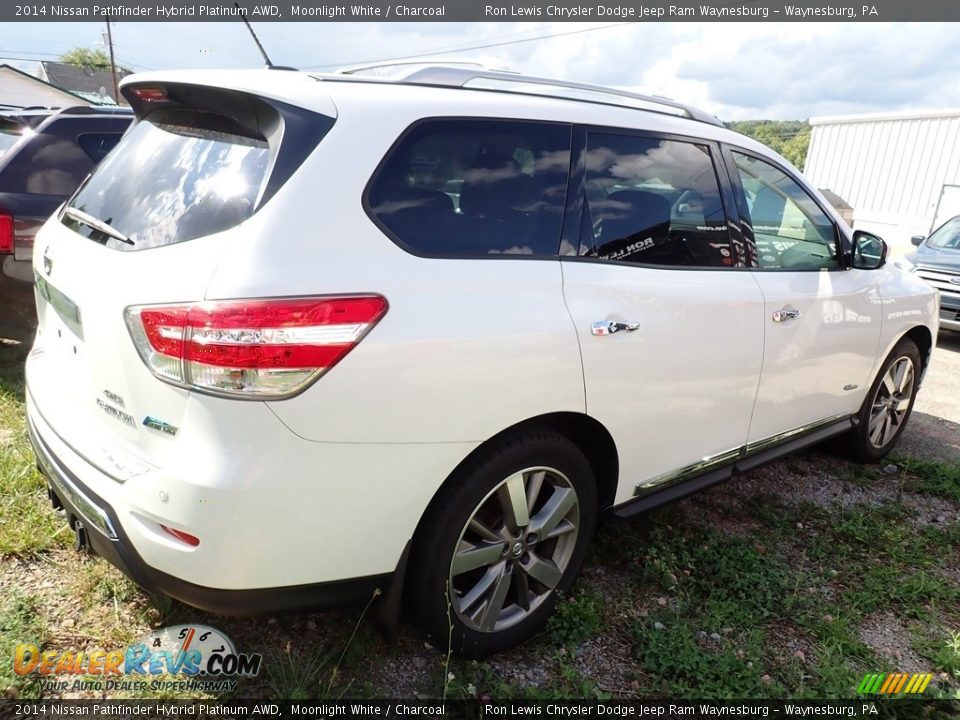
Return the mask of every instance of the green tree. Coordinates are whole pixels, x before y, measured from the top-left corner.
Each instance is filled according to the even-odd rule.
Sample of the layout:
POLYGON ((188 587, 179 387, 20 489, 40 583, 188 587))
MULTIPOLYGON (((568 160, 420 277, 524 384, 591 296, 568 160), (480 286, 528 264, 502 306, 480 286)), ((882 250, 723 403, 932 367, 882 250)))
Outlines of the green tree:
POLYGON ((799 169, 803 169, 810 140, 810 124, 806 121, 782 121, 760 120, 758 121, 741 121, 728 123, 727 127, 750 137, 766 145, 783 156, 799 169))
POLYGON ((783 156, 799 169, 803 170, 812 132, 808 123, 805 127, 798 131, 796 135, 785 142, 781 151, 780 151, 783 156))
POLYGON ((61 54, 58 61, 68 64, 91 69, 109 69, 110 65, 109 55, 103 49, 92 49, 81 47, 76 47, 61 54))

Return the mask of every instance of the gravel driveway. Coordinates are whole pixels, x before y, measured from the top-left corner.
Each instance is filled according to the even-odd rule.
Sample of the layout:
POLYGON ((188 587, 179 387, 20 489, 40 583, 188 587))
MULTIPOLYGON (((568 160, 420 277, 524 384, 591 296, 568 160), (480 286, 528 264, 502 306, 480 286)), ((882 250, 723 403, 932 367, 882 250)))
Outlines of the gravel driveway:
POLYGON ((895 452, 935 460, 951 462, 960 464, 960 333, 943 330, 940 334, 931 365, 917 399, 911 420, 895 452))

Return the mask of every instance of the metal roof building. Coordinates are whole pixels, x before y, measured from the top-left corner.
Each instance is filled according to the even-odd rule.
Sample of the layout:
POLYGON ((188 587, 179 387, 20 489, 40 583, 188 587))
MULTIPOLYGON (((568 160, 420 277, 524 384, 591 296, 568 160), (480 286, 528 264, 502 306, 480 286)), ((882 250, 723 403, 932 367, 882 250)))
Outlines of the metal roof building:
POLYGON ((0 64, 0 105, 11 107, 44 106, 59 107, 90 104, 87 100, 75 94, 57 87, 8 64, 0 64))
POLYGON ((853 207, 853 226, 874 232, 896 247, 910 247, 910 236, 927 234, 941 223, 960 212, 960 109, 938 110, 814 118, 810 120, 812 132, 804 173, 817 187, 829 189, 841 196, 853 207))

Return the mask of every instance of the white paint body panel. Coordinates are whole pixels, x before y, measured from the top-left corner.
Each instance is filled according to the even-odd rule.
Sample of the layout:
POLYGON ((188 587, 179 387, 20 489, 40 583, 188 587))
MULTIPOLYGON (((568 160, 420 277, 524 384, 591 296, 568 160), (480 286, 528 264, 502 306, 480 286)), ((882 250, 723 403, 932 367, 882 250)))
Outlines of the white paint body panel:
POLYGON ((843 271, 757 271, 752 273, 764 295, 766 336, 762 375, 749 435, 749 442, 761 441, 829 417, 855 412, 860 406, 872 380, 872 372, 881 338, 882 300, 878 283, 882 273, 875 271, 847 270, 843 271), (797 309, 799 318, 773 322, 773 312, 797 309))
POLYGON ((614 437, 621 465, 616 501, 629 500, 636 484, 807 420, 857 408, 863 397, 833 390, 848 381, 866 387, 886 349, 913 326, 936 328, 936 299, 924 284, 891 268, 868 275, 852 271, 794 278, 745 271, 684 271, 509 257, 472 260, 427 260, 404 252, 380 231, 361 207, 362 190, 389 147, 410 124, 424 117, 455 116, 518 118, 645 129, 730 143, 773 158, 764 147, 723 128, 665 115, 577 102, 479 91, 330 82, 284 72, 159 73, 154 80, 185 81, 236 88, 291 102, 338 118, 329 134, 273 198, 248 221, 217 235, 141 252, 118 252, 80 238, 52 218, 38 234, 33 268, 42 273, 45 253, 55 264, 49 282, 81 306, 82 330, 70 326, 39 299, 40 331, 27 365, 28 413, 42 437, 85 485, 113 507, 138 553, 153 567, 199 585, 221 589, 270 588, 391 573, 433 495, 454 469, 482 442, 520 422, 549 413, 587 413, 614 437), (221 399, 175 387, 156 379, 140 360, 122 318, 125 306, 153 303, 365 292, 381 293, 391 305, 384 318, 347 358, 298 397, 270 402, 221 399), (804 321, 773 335, 769 310, 790 302, 802 305, 804 321), (590 322, 609 319, 640 322, 638 331, 599 338, 590 334, 590 322), (131 425, 106 414, 95 402, 105 389, 122 397, 131 425), (151 528, 150 522, 168 524, 202 538, 192 551, 151 528), (147 414, 178 427, 175 437, 141 425, 147 414), (138 471, 122 483, 110 477, 110 461, 138 471), (343 543, 360 528, 375 528, 375 541, 343 543))
POLYGON ((633 495, 634 487, 706 458, 741 447, 746 441, 763 358, 763 298, 750 271, 675 270, 585 262, 564 262, 564 292, 580 340, 587 394, 587 411, 608 429, 617 445, 622 479, 615 500, 623 503, 633 495), (591 335, 591 323, 606 320, 639 324, 639 329, 602 336, 591 335))

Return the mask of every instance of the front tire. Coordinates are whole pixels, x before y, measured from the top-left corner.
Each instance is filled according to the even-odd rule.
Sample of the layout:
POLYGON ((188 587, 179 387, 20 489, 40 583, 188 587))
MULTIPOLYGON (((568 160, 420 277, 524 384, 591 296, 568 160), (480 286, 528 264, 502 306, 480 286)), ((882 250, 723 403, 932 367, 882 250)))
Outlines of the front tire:
POLYGON ((904 337, 888 355, 861 408, 858 425, 849 436, 848 452, 853 458, 862 462, 877 462, 889 453, 899 439, 907 424, 914 405, 922 365, 919 350, 915 342, 904 337))
POLYGON ((596 488, 591 466, 579 448, 562 435, 547 430, 530 432, 487 446, 456 472, 431 505, 416 537, 411 558, 408 600, 416 622, 438 648, 449 647, 456 656, 479 659, 515 646, 540 631, 555 608, 558 594, 569 590, 578 574, 596 524, 596 488))

